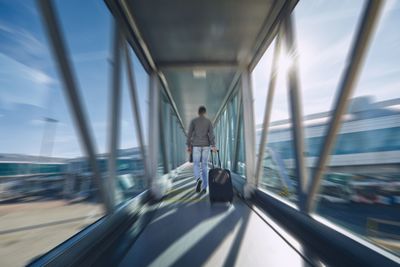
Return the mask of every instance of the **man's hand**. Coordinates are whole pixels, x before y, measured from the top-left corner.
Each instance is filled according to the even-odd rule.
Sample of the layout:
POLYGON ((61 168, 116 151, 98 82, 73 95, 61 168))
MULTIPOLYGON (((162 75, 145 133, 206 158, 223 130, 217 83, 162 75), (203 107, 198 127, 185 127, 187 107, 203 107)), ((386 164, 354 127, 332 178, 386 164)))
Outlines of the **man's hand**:
POLYGON ((212 146, 211 148, 212 152, 217 152, 218 150, 216 146, 212 146))
POLYGON ((189 145, 187 148, 187 152, 190 153, 192 152, 192 149, 189 145))

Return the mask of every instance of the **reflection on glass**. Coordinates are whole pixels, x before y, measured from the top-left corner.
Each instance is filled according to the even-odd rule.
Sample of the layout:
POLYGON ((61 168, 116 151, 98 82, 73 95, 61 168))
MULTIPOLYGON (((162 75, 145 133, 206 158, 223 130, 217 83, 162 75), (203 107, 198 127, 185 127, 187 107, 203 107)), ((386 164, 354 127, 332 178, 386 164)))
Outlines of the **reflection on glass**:
MULTIPOLYGON (((331 157, 319 192, 317 213, 332 221, 365 238, 369 241, 400 256, 400 164, 400 106, 398 86, 400 82, 400 53, 398 47, 400 43, 400 34, 396 27, 400 22, 400 3, 396 1, 387 1, 383 10, 381 19, 373 40, 355 91, 355 95, 351 101, 347 112, 343 119, 340 131, 336 139, 336 143, 331 152, 331 157)), ((311 142, 322 143, 320 131, 324 127, 322 123, 309 133, 311 142)), ((314 151, 310 151, 310 157, 314 157, 314 151)))
MULTIPOLYGON (((380 246, 400 255, 400 216, 399 210, 400 182, 400 145, 400 118, 399 86, 400 35, 398 31, 400 3, 396 1, 387 1, 378 27, 368 53, 353 97, 350 101, 348 109, 342 120, 341 128, 337 136, 317 198, 318 204, 316 213, 380 246)), ((318 3, 303 1, 296 7, 297 28, 302 86, 304 94, 304 109, 307 116, 304 118, 307 164, 312 172, 324 141, 328 123, 331 116, 332 101, 341 78, 360 14, 365 1, 338 2, 334 1, 322 1, 318 3), (308 15, 317 12, 317 17, 308 15), (310 23, 315 26, 310 30, 310 23)), ((282 147, 287 146, 292 137, 288 136, 277 141, 275 145, 282 147)), ((283 156, 288 161, 293 161, 293 155, 287 153, 283 156)))
MULTIPOLYGON (((270 122, 268 130, 268 137, 264 152, 262 164, 262 175, 259 182, 260 187, 288 199, 293 202, 297 201, 296 191, 297 181, 295 177, 295 165, 293 160, 294 154, 294 145, 292 139, 291 127, 288 103, 289 99, 287 87, 287 76, 284 69, 289 67, 289 60, 285 50, 285 46, 282 45, 279 61, 279 68, 276 83, 275 95, 273 99, 270 122)), ((272 44, 263 56, 259 64, 254 71, 253 76, 254 83, 259 86, 263 85, 263 88, 254 88, 255 94, 263 95, 263 99, 257 100, 259 106, 265 109, 266 93, 268 86, 268 80, 264 79, 269 76, 271 71, 272 57, 274 46, 272 44), (267 70, 269 71, 263 74, 264 78, 260 75, 267 70), (262 89, 265 93, 260 93, 262 89)), ((258 147, 260 142, 264 112, 258 115, 258 124, 256 127, 256 142, 258 147)))
MULTIPOLYGON (((334 148, 331 153, 331 158, 318 195, 318 204, 317 213, 354 232, 368 238, 369 240, 399 254, 400 220, 398 210, 400 203, 400 177, 399 173, 400 145, 400 110, 390 105, 394 101, 376 102, 371 102, 364 97, 352 99, 349 111, 344 120, 334 148)), ((315 126, 313 140, 317 139, 322 126, 315 126)))

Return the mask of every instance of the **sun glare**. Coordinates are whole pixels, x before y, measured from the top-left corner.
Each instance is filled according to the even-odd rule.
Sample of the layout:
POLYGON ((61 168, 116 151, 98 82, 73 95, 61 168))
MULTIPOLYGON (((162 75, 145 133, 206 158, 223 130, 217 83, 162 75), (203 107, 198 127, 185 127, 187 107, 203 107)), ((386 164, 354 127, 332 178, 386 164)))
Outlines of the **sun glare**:
POLYGON ((282 54, 281 52, 278 63, 278 68, 280 73, 287 73, 293 66, 293 55, 286 53, 286 51, 285 50, 282 54))

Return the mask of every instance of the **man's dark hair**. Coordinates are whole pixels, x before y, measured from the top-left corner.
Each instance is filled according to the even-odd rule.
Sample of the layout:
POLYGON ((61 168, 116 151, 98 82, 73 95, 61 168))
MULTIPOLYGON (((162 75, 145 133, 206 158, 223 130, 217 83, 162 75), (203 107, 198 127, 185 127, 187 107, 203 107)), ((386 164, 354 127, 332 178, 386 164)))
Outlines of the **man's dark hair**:
POLYGON ((206 108, 204 106, 200 106, 198 110, 198 112, 201 116, 202 115, 206 113, 206 108))

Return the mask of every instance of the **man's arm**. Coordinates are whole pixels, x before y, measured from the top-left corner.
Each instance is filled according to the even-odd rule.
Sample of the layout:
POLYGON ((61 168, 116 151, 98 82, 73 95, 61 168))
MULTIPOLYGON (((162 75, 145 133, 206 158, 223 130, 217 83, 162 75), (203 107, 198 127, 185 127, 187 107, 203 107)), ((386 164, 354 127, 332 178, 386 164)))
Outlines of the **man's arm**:
POLYGON ((193 141, 191 141, 194 129, 194 125, 193 120, 192 120, 189 127, 187 138, 186 144, 188 148, 190 148, 192 144, 190 143, 193 141))
POLYGON ((215 138, 213 130, 213 126, 211 122, 210 120, 208 134, 211 147, 214 149, 215 149, 215 138))

